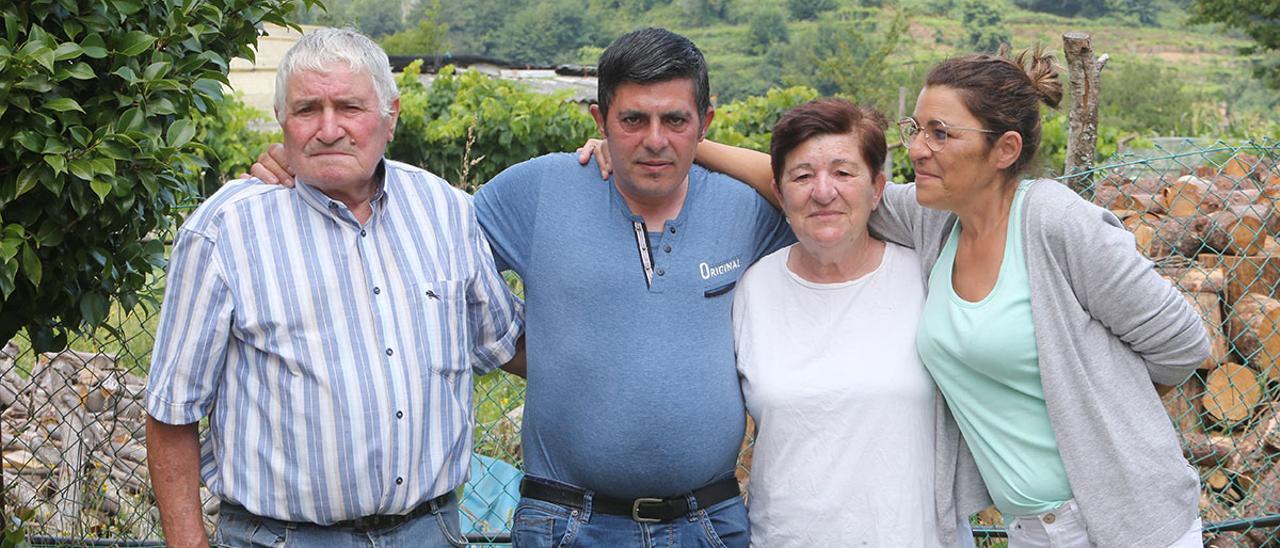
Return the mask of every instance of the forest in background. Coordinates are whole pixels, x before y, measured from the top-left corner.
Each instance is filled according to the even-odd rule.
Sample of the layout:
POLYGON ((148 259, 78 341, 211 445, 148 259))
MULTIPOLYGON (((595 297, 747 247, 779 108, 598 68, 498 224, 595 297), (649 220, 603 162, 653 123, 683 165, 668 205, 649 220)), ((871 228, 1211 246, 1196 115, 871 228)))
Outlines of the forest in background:
MULTIPOLYGON (((704 52, 711 66, 712 90, 720 104, 766 94, 770 89, 807 85, 823 95, 841 94, 878 107, 892 117, 900 111, 900 87, 907 91, 901 108, 910 111, 925 71, 941 58, 969 51, 994 51, 1004 42, 1016 50, 1040 46, 1060 52, 1062 32, 1078 29, 1092 34, 1096 53, 1111 56, 1103 76, 1101 121, 1116 131, 1146 136, 1245 136, 1270 133, 1280 119, 1280 93, 1267 85, 1279 82, 1274 72, 1255 74, 1255 68, 1275 68, 1274 52, 1240 53, 1255 43, 1237 26, 1192 23, 1192 16, 1225 0, 848 0, 608 0, 527 2, 518 0, 325 0, 325 6, 296 14, 301 23, 353 27, 378 39, 390 53, 402 55, 481 54, 533 65, 592 64, 611 39, 640 26, 661 25, 691 37, 704 52)), ((1258 10, 1272 9, 1269 0, 1235 0, 1228 8, 1238 11, 1255 2, 1258 10)))

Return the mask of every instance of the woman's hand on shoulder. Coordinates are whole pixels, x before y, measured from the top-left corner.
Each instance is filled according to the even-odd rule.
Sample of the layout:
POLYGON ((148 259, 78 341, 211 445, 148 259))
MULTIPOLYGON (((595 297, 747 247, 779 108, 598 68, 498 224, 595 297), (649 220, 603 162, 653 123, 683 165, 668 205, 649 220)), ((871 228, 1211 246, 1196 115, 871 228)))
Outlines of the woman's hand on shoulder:
POLYGON ((577 149, 579 163, 586 166, 593 156, 599 168, 602 179, 607 180, 611 174, 611 166, 607 146, 607 141, 602 139, 589 139, 581 147, 577 149))

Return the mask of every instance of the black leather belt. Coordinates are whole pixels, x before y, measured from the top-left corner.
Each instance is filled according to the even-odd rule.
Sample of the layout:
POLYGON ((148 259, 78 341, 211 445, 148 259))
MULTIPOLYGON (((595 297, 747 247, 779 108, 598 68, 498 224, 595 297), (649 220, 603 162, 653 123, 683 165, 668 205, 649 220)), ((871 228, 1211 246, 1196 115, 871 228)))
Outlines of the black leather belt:
MULTIPOLYGON (((628 516, 637 522, 648 523, 665 522, 684 516, 690 511, 687 496, 660 498, 617 499, 596 494, 591 497, 592 511, 612 515, 628 516)), ((586 492, 568 487, 543 483, 526 477, 522 480, 520 488, 522 496, 583 510, 586 492)), ((703 509, 740 495, 737 479, 729 477, 696 490, 692 494, 699 508, 703 509)))
MULTIPOLYGON (((405 514, 374 515, 340 521, 323 527, 342 528, 348 528, 363 531, 371 531, 391 528, 430 513, 435 509, 447 505, 454 492, 449 492, 421 504, 405 514)), ((241 506, 224 500, 221 505, 248 514, 253 515, 241 506)), ((316 524, 305 522, 292 522, 285 520, 276 520, 269 518, 282 523, 296 523, 301 525, 316 526, 316 524)))

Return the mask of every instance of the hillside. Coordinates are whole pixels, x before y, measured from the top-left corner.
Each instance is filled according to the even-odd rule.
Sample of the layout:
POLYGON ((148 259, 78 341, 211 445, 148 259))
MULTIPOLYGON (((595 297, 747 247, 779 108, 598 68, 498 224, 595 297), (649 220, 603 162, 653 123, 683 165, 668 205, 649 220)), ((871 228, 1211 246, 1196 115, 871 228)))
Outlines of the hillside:
POLYGON ((1250 41, 1208 26, 1187 27, 1186 0, 1013 0, 888 0, 607 0, 530 2, 521 0, 328 0, 329 14, 304 14, 304 21, 322 24, 352 24, 374 35, 404 30, 400 38, 422 30, 431 35, 417 42, 440 50, 411 53, 481 53, 529 63, 593 63, 604 46, 621 33, 646 25, 665 26, 691 37, 706 54, 711 65, 713 90, 720 104, 763 93, 772 88, 799 85, 812 87, 824 94, 844 94, 875 105, 894 116, 899 110, 899 88, 905 89, 905 109, 910 109, 925 71, 940 58, 1007 41, 1017 50, 1037 45, 1060 51, 1062 32, 1077 30, 1092 34, 1096 53, 1110 55, 1111 61, 1103 75, 1103 121, 1123 131, 1157 135, 1247 134, 1256 131, 1272 132, 1280 119, 1280 95, 1252 79, 1248 60, 1235 52, 1250 41), (1048 10, 1084 4, 1104 13, 1094 18, 1061 16, 1022 8, 1031 4, 1048 10), (387 23, 388 17, 371 18, 368 14, 398 11, 403 15, 399 27, 387 23))

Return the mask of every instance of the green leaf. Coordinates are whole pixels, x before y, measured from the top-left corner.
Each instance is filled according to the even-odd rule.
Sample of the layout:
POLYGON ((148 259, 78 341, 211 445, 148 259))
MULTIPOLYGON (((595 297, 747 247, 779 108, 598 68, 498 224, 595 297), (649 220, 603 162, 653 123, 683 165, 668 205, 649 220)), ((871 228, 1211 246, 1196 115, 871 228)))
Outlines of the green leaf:
POLYGON ((93 191, 99 198, 100 202, 105 202, 105 199, 112 189, 112 185, 108 182, 101 179, 94 179, 90 181, 90 186, 93 191))
POLYGON ((160 97, 160 98, 150 101, 147 106, 147 113, 154 115, 167 115, 176 113, 176 108, 171 100, 166 97, 160 97))
POLYGON ((176 148, 183 146, 193 138, 196 132, 196 128, 195 123, 188 119, 179 119, 172 124, 168 129, 167 140, 169 146, 176 148))
POLYGON ((22 269, 26 274, 29 281, 35 286, 39 286, 42 276, 42 265, 37 255, 31 245, 28 243, 22 246, 21 265, 22 269))
POLYGON ((16 256, 23 242, 22 237, 9 234, 0 240, 0 262, 7 261, 16 256))
POLYGON ((64 227, 57 223, 52 221, 47 221, 42 223, 40 229, 35 236, 36 241, 42 246, 56 246, 60 244, 64 241, 65 237, 64 227))
POLYGON ((43 157, 46 164, 53 168, 56 174, 64 173, 66 170, 66 160, 64 156, 58 155, 46 155, 43 157))
POLYGON ((223 90, 221 82, 211 79, 203 78, 197 80, 192 87, 197 91, 215 100, 221 100, 223 96, 223 90))
POLYGON ((56 154, 61 155, 70 151, 70 148, 57 136, 50 136, 45 140, 42 152, 45 154, 56 154))
POLYGON ((30 56, 49 72, 53 72, 53 67, 55 60, 55 53, 52 49, 41 47, 30 56))
POLYGON ((104 59, 108 54, 103 38, 99 34, 91 33, 86 36, 80 45, 85 56, 95 59, 104 59))
POLYGON ((100 157, 90 160, 94 174, 103 174, 114 175, 116 170, 115 159, 104 157, 100 157))
POLYGON ((86 180, 91 180, 93 177, 93 173, 92 166, 88 160, 82 158, 78 158, 71 161, 69 167, 71 173, 77 177, 86 180))
POLYGON ((93 79, 95 75, 91 67, 86 62, 77 62, 68 69, 67 68, 68 75, 72 78, 80 80, 86 80, 93 79))
POLYGON ((143 79, 148 80, 154 80, 163 76, 167 71, 171 64, 165 61, 153 62, 144 70, 143 79))
POLYGON ((142 9, 143 5, 141 2, 134 0, 111 0, 111 4, 123 15, 127 16, 132 15, 142 9))
POLYGON ((23 169, 16 180, 16 185, 15 198, 21 196, 35 187, 39 183, 40 177, 40 169, 36 166, 30 166, 23 169))
POLYGON ((133 69, 127 66, 121 66, 111 73, 118 76, 127 83, 132 84, 136 83, 139 79, 133 69))
POLYGON ((73 140, 78 146, 83 147, 87 146, 89 141, 92 137, 92 132, 84 126, 72 126, 69 130, 73 140))
POLYGON ((101 154, 113 160, 128 160, 132 158, 129 149, 119 143, 112 141, 108 141, 100 144, 96 149, 101 154))
POLYGON ((82 48, 74 42, 64 42, 57 47, 54 51, 54 61, 63 61, 75 58, 83 54, 82 48))
POLYGON ((117 131, 130 131, 142 128, 145 123, 145 117, 141 108, 135 107, 124 112, 116 122, 116 127, 117 131))
POLYGON ((121 40, 116 52, 124 56, 135 56, 140 54, 152 46, 158 38, 141 31, 130 31, 121 40))
POLYGON ((106 297, 99 293, 95 292, 87 292, 81 296, 79 306, 82 320, 91 327, 96 327, 107 317, 110 308, 110 304, 106 297))
POLYGON ((25 148, 33 152, 39 153, 43 151, 44 138, 40 135, 33 131, 27 130, 16 134, 13 139, 25 148))
POLYGON ((83 113, 84 111, 76 100, 69 98, 57 98, 45 102, 44 104, 45 108, 59 112, 64 112, 72 110, 78 111, 83 113))

